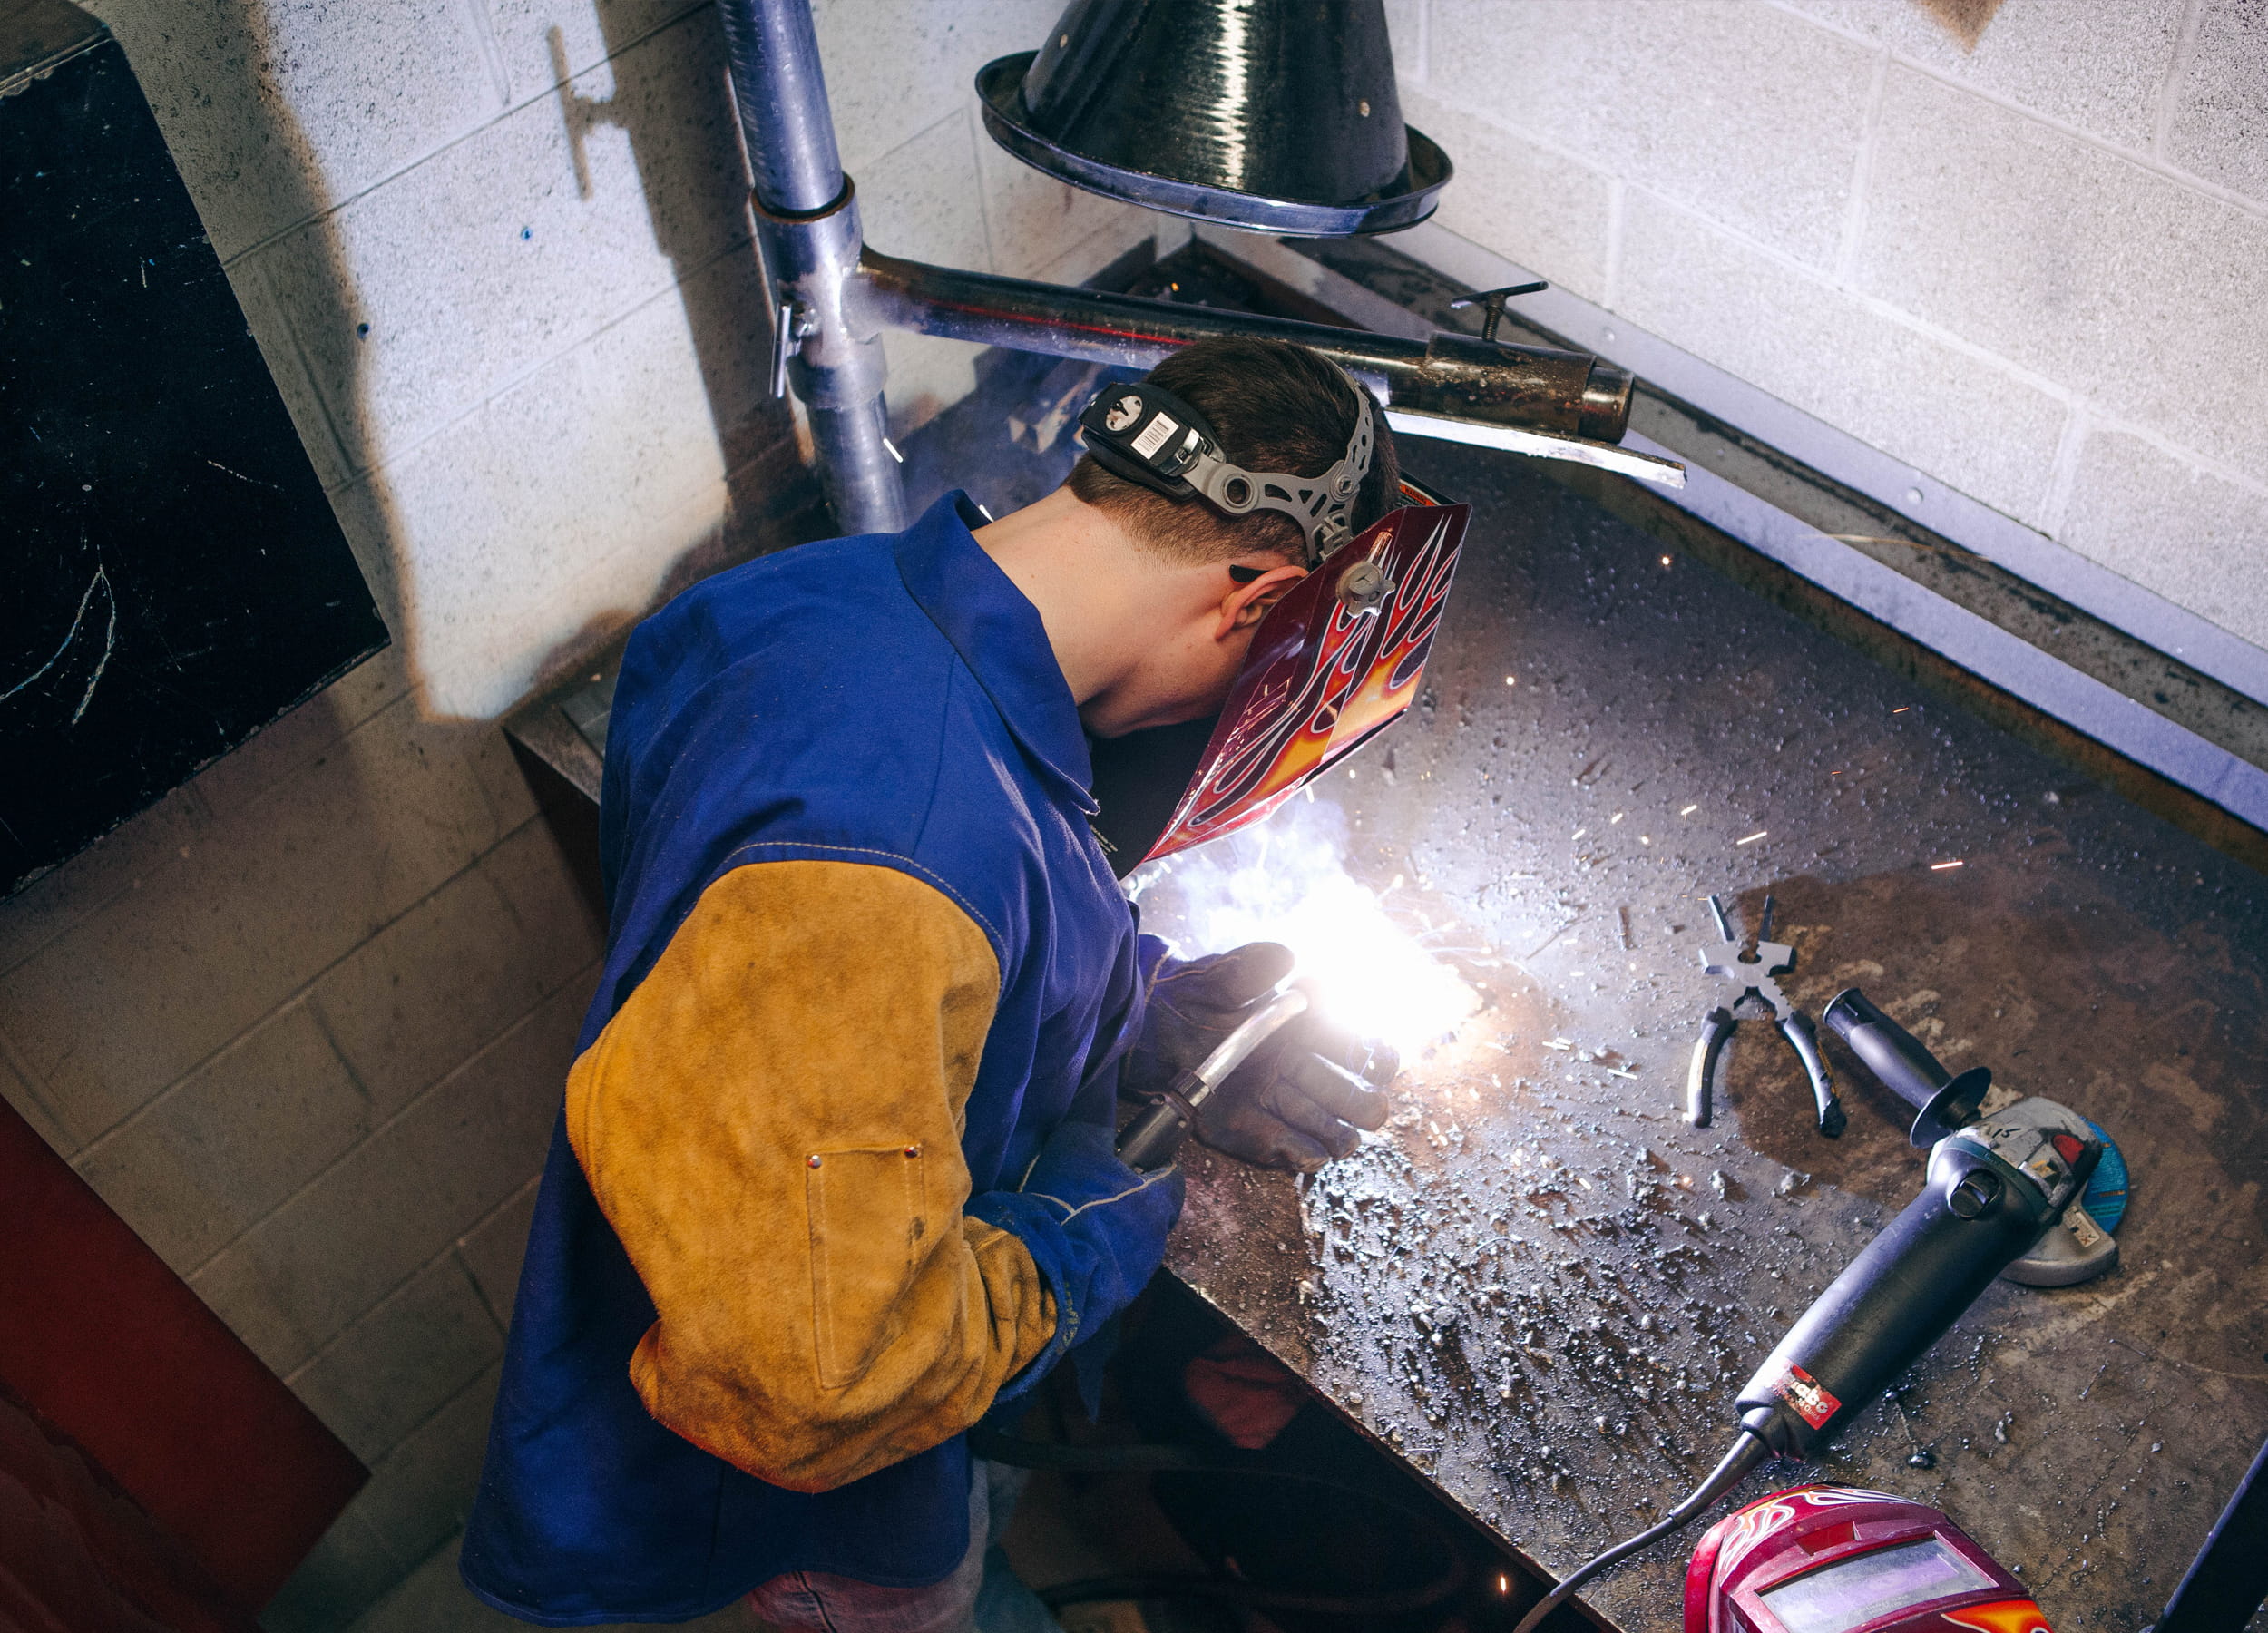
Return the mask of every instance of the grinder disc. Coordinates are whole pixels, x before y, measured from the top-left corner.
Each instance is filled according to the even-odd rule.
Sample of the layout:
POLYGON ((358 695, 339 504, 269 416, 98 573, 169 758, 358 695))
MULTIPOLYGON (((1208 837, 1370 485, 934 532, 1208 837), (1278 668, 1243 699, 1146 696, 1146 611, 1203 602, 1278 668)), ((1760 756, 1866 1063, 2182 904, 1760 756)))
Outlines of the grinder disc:
POLYGON ((2089 1126, 2104 1143, 2104 1151, 2084 1193, 2029 1252, 2002 1273, 2002 1279, 2034 1286, 2066 1286, 2088 1281, 2112 1269, 2117 1262, 2118 1252, 2114 1232, 2123 1218, 2128 1196, 2128 1174, 2121 1151, 2106 1131, 2090 1120, 2089 1126))

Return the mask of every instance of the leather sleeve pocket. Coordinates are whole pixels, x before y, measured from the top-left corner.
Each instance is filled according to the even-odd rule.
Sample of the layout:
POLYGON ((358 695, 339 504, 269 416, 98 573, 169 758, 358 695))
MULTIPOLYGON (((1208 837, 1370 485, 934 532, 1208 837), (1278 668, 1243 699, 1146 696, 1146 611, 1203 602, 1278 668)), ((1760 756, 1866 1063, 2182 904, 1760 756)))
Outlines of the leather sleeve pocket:
POLYGON ((821 1151, 807 1158, 807 1195, 818 1377, 823 1388, 842 1388, 859 1381, 900 1333, 904 1321, 904 1301, 926 1244, 925 1159, 919 1145, 821 1151))

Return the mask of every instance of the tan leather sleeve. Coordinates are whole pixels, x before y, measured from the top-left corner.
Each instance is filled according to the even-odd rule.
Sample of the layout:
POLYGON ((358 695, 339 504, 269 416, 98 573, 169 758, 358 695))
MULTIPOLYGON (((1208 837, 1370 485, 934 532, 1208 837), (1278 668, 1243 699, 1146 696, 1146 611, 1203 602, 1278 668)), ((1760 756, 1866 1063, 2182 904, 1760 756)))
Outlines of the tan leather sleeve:
POLYGON ((713 882, 638 988, 570 1072, 567 1129, 582 1168, 659 1312, 631 1359, 631 1378, 654 1418, 681 1436, 767 1481, 801 1491, 828 1490, 950 1439, 982 1415, 1002 1385, 1045 1348, 1056 1325, 1054 1303, 1020 1238, 962 1213, 972 1185, 960 1147, 964 1110, 998 997, 998 963, 980 926, 935 887, 888 866, 797 859, 747 865, 713 882))

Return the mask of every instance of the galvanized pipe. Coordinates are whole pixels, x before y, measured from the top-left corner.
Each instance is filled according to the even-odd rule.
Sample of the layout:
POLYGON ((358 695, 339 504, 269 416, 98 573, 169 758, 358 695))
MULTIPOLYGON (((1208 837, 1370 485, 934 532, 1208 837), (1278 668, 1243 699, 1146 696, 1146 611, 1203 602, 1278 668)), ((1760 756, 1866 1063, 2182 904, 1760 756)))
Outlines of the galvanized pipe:
POLYGON ((1633 380, 1628 373, 1585 354, 1492 343, 1464 336, 1440 333, 1424 341, 1276 318, 1087 289, 1077 289, 900 259, 868 249, 861 256, 862 286, 851 304, 865 308, 867 322, 981 344, 1148 368, 1196 339, 1233 335, 1270 337, 1309 347, 1339 363, 1396 410, 1610 443, 1619 440, 1627 427, 1633 380))
POLYGON ((754 181, 754 210, 759 244, 773 291, 772 311, 788 381, 806 407, 824 487, 840 529, 848 533, 899 531, 908 521, 898 466, 886 444, 883 390, 887 370, 879 336, 850 293, 856 280, 862 235, 854 188, 842 171, 807 0, 719 0, 735 96, 754 181))

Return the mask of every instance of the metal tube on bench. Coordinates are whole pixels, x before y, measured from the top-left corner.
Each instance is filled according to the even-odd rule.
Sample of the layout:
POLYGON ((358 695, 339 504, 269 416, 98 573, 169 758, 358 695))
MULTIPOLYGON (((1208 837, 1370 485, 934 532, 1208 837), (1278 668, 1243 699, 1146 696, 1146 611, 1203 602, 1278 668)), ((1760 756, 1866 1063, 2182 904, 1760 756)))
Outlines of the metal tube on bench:
POLYGON ((1093 290, 1078 289, 901 259, 867 248, 862 256, 863 296, 874 323, 984 345, 1145 367, 1197 339, 1232 335, 1269 337, 1308 347, 1336 361, 1396 409, 1608 443, 1618 441, 1627 426, 1632 383, 1630 375, 1587 354, 1498 344, 1446 332, 1423 341, 1290 319, 1093 290))

